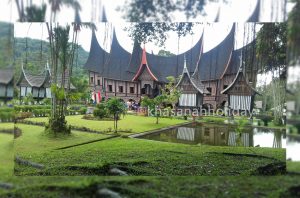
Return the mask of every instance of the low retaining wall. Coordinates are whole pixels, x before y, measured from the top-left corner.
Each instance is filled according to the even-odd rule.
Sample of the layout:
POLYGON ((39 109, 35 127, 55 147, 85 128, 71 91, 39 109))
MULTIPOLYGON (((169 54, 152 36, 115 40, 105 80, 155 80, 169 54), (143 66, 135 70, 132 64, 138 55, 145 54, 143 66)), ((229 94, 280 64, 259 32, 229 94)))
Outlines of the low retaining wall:
POLYGON ((193 123, 195 122, 188 122, 186 123, 185 123, 174 125, 167 127, 162 128, 148 131, 135 134, 129 136, 127 137, 134 138, 135 138, 150 134, 160 132, 164 130, 173 129, 179 127, 188 125, 193 123))

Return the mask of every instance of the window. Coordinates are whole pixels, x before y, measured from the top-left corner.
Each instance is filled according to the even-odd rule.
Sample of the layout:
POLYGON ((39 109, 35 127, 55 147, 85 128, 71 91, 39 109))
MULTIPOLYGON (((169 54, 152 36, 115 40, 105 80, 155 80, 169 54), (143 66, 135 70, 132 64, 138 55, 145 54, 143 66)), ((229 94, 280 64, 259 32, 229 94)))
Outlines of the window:
POLYGON ((90 80, 91 83, 94 83, 94 77, 91 77, 90 80))
POLYGON ((205 128, 204 131, 204 136, 210 136, 210 132, 209 128, 205 128))
POLYGON ((112 85, 108 85, 108 92, 112 92, 112 85))
POLYGON ((209 88, 208 86, 207 91, 210 93, 206 94, 210 96, 212 91, 212 88, 210 87, 209 88))
POLYGON ((130 93, 134 93, 134 87, 130 87, 130 93))
POLYGON ((97 80, 97 83, 100 87, 100 80, 97 80))
POLYGON ((119 86, 119 92, 122 93, 123 93, 123 86, 119 86))

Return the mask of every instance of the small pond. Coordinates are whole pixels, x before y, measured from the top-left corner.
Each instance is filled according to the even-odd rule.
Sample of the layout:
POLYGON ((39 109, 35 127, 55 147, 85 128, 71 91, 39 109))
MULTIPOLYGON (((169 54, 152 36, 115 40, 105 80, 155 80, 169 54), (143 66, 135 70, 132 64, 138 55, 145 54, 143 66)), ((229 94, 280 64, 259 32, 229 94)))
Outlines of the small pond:
POLYGON ((286 158, 289 159, 290 159, 294 161, 300 161, 300 136, 292 136, 288 135, 287 138, 287 147, 286 158))
POLYGON ((203 123, 194 123, 190 124, 171 129, 164 130, 157 132, 140 136, 138 138, 160 141, 178 143, 197 145, 200 144, 206 145, 225 146, 239 146, 237 145, 248 147, 259 147, 282 148, 286 148, 286 135, 285 130, 278 130, 265 128, 253 127, 245 127, 241 136, 235 132, 236 126, 230 125, 215 124, 203 123))

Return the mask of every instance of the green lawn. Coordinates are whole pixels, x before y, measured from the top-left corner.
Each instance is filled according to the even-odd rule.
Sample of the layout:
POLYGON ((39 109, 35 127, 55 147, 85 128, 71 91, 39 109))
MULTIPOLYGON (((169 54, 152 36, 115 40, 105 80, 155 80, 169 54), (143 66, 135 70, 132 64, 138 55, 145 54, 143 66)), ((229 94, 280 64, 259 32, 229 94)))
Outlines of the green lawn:
POLYGON ((8 134, 4 134, 0 133, 0 173, 0 178, 6 178, 12 175, 13 171, 13 135, 8 134))
POLYGON ((49 137, 44 131, 44 127, 35 126, 29 125, 18 124, 17 127, 22 129, 22 135, 15 140, 14 148, 17 155, 26 153, 30 154, 39 153, 47 150, 51 150, 63 147, 82 143, 105 138, 110 137, 107 135, 97 134, 74 131, 73 130, 71 135, 62 136, 56 137, 49 137))
POLYGON ((0 130, 3 129, 13 129, 14 127, 14 123, 0 123, 0 130))
POLYGON ((299 172, 300 174, 300 161, 287 161, 287 170, 293 172, 299 172))
MULTIPOLYGON (((157 129, 167 127, 167 126, 179 124, 187 122, 188 121, 176 119, 164 118, 159 119, 159 124, 155 124, 156 120, 157 119, 153 117, 149 117, 130 115, 126 115, 123 119, 123 116, 119 122, 118 121, 119 130, 125 131, 126 130, 131 130, 132 133, 136 133, 157 129)), ((68 124, 75 126, 81 127, 84 126, 91 129, 101 131, 107 131, 108 129, 112 129, 113 131, 113 121, 99 121, 82 119, 83 115, 79 115, 75 116, 68 116, 66 117, 68 122, 68 124)), ((28 120, 36 122, 47 122, 47 118, 29 118, 25 120, 28 120)))
POLYGON ((162 197, 186 197, 197 198, 206 197, 210 198, 221 197, 229 198, 234 197, 267 197, 271 198, 284 197, 298 197, 294 194, 290 194, 292 188, 299 186, 299 177, 293 176, 258 177, 237 177, 235 176, 223 177, 142 177, 137 177, 17 177, 15 183, 19 186, 14 190, 8 191, 9 194, 2 194, 1 198, 12 197, 48 198, 65 197, 84 198, 97 197, 98 190, 102 188, 107 188, 118 193, 123 197, 139 197, 143 198, 162 197))
POLYGON ((53 150, 54 148, 61 147, 86 141, 92 139, 105 137, 105 135, 87 134, 78 132, 78 138, 75 131, 73 136, 65 139, 50 139, 46 136, 42 135, 43 131, 43 127, 24 125, 18 125, 23 131, 23 135, 16 140, 15 147, 18 155, 25 159, 41 164, 45 165, 46 169, 38 170, 28 166, 18 165, 15 168, 16 174, 21 175, 108 175, 107 171, 109 167, 121 167, 131 175, 151 175, 155 176, 160 175, 247 175, 254 174, 258 167, 285 160, 285 149, 260 148, 230 147, 204 146, 195 146, 129 138, 116 138, 88 144, 62 150, 53 150), (226 153, 240 154, 238 156, 227 154, 226 153), (248 156, 254 154, 259 156, 248 156))

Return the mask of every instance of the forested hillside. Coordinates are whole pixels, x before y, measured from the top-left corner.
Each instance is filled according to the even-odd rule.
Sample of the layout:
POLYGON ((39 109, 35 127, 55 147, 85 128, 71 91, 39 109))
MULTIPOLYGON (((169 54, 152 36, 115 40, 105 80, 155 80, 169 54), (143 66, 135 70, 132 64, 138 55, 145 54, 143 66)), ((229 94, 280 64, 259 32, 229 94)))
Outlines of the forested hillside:
POLYGON ((13 60, 13 24, 8 23, 0 22, 0 68, 8 68, 6 67, 12 66, 13 60))

